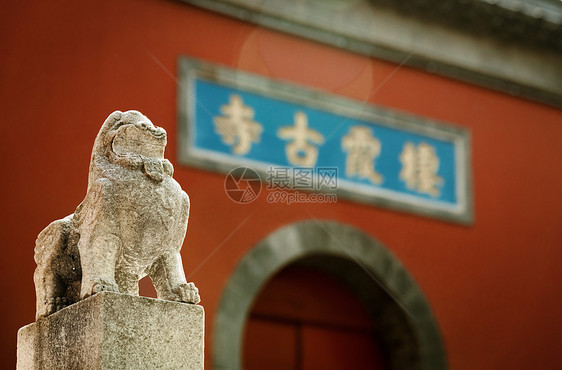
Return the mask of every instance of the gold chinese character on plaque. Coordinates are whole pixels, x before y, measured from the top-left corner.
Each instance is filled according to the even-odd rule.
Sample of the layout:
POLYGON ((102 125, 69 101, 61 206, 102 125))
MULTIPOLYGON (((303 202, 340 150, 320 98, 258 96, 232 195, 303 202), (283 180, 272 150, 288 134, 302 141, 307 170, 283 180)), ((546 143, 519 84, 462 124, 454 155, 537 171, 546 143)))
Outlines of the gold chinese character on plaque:
POLYGON ((259 142, 263 127, 257 122, 253 121, 254 111, 251 107, 245 105, 241 97, 236 94, 231 94, 229 104, 221 106, 221 110, 222 116, 214 117, 215 128, 215 132, 221 136, 222 142, 232 147, 232 153, 246 155, 250 150, 253 142, 259 142))
POLYGON ((318 148, 310 143, 319 144, 323 142, 324 138, 322 134, 315 130, 308 128, 308 119, 305 113, 301 112, 297 112, 294 117, 294 125, 282 127, 277 131, 277 136, 284 140, 291 140, 285 147, 287 159, 290 164, 298 166, 305 166, 312 167, 316 165, 318 154, 318 148))
POLYGON ((373 134, 371 128, 364 126, 352 126, 346 136, 342 140, 342 149, 347 152, 346 161, 346 177, 358 177, 361 179, 367 179, 374 184, 381 184, 385 178, 375 170, 375 162, 381 151, 381 143, 373 134))
POLYGON ((400 156, 400 161, 402 164, 402 169, 399 176, 401 180, 405 182, 407 188, 416 192, 428 194, 434 197, 438 197, 441 193, 439 187, 443 185, 443 178, 437 175, 441 163, 434 147, 426 143, 421 143, 416 146, 411 142, 407 142, 404 146, 403 150, 400 156))

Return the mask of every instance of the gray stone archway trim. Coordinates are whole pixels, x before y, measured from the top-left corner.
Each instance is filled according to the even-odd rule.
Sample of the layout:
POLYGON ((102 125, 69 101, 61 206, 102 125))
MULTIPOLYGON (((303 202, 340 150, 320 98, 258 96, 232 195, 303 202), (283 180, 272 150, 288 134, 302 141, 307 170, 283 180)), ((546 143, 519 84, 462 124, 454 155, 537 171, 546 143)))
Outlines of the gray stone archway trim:
POLYGON ((282 268, 301 259, 316 255, 329 255, 353 261, 359 264, 382 283, 385 289, 393 295, 410 314, 406 315, 414 331, 419 348, 422 369, 434 370, 447 369, 445 352, 438 327, 426 298, 414 280, 397 258, 379 242, 354 227, 334 222, 318 221, 313 220, 300 222, 280 228, 261 241, 242 258, 228 282, 220 300, 214 325, 213 362, 215 369, 238 369, 242 367, 242 349, 244 325, 251 306, 263 285, 282 268))

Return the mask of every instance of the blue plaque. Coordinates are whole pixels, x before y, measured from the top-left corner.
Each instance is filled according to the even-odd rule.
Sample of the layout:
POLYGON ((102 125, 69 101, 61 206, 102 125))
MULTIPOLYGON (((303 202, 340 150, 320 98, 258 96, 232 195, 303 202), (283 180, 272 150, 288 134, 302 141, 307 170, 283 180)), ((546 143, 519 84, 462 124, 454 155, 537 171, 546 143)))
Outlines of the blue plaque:
POLYGON ((465 129, 393 111, 319 91, 187 58, 180 58, 179 113, 180 135, 179 156, 180 162, 226 173, 236 166, 250 167, 270 177, 272 168, 289 168, 296 186, 296 173, 309 168, 316 182, 320 183, 328 170, 337 173, 337 184, 327 182, 315 189, 345 198, 465 223, 472 223, 472 203, 470 187, 469 134, 465 129))

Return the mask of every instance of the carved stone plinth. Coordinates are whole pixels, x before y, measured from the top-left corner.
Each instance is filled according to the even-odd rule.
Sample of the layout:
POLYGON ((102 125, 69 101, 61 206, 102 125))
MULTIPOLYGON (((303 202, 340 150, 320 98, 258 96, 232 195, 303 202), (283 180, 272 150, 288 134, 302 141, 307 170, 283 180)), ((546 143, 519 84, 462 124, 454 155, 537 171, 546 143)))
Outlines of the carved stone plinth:
POLYGON ((17 369, 203 369, 204 357, 204 310, 201 306, 108 292, 102 292, 74 304, 36 322, 23 327, 18 331, 17 369))

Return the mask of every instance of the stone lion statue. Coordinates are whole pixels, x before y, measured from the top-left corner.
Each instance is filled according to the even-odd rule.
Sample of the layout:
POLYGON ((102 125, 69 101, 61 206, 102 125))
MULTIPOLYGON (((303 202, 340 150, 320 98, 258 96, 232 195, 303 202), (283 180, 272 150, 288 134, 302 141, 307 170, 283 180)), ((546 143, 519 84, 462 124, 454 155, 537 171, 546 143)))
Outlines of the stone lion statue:
POLYGON ((198 290, 192 283, 187 283, 183 269, 180 251, 186 232, 189 212, 189 197, 172 177, 173 165, 163 157, 167 138, 165 130, 156 126, 138 111, 116 112, 107 117, 96 138, 91 157, 87 195, 73 214, 53 222, 40 233, 36 241, 35 258, 37 265, 34 276, 37 300, 36 319, 49 315, 65 306, 102 291, 109 291, 138 295, 138 280, 147 275, 151 278, 159 298, 196 304, 200 301, 198 290))

